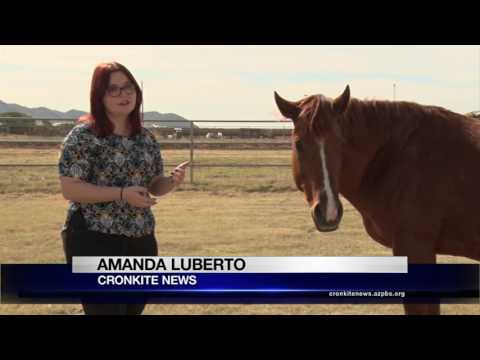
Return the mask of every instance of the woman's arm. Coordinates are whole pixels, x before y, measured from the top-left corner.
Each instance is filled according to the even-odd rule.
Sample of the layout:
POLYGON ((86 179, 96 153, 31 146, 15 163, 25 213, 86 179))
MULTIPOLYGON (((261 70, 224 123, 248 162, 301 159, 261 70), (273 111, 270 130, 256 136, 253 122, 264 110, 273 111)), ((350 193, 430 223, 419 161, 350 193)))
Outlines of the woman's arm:
POLYGON ((178 187, 184 180, 185 174, 185 169, 188 165, 190 161, 186 161, 175 168, 170 177, 166 177, 162 175, 159 175, 153 178, 148 187, 148 191, 155 196, 161 196, 166 194, 172 191, 178 187))
POLYGON ((120 200, 121 187, 102 187, 87 183, 77 178, 62 176, 60 176, 60 181, 62 193, 66 200, 83 203, 91 203, 108 202, 120 200))
POLYGON ((104 187, 90 184, 79 179, 65 176, 60 176, 60 180, 62 193, 65 199, 81 203, 92 203, 109 202, 121 200, 121 198, 133 206, 144 208, 150 207, 156 203, 156 200, 148 197, 148 193, 146 188, 138 186, 125 187, 122 194, 122 188, 118 187, 104 187))
POLYGON ((157 196, 162 196, 174 190, 175 188, 175 182, 173 181, 173 177, 166 177, 162 175, 161 175, 154 177, 148 187, 148 190, 152 195, 157 196))

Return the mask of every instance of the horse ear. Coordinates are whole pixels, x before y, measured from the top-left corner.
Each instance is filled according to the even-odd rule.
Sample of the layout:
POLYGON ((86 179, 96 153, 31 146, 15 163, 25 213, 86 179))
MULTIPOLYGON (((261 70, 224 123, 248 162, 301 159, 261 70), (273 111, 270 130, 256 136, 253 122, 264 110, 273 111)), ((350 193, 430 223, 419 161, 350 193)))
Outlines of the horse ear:
POLYGON ((340 96, 335 99, 333 103, 333 107, 334 111, 338 114, 343 114, 346 110, 349 104, 350 98, 350 89, 348 84, 346 88, 344 91, 340 96))
POLYGON ((301 111, 301 109, 296 103, 286 100, 279 96, 277 92, 274 92, 275 101, 279 110, 284 117, 290 119, 295 122, 299 115, 301 111))

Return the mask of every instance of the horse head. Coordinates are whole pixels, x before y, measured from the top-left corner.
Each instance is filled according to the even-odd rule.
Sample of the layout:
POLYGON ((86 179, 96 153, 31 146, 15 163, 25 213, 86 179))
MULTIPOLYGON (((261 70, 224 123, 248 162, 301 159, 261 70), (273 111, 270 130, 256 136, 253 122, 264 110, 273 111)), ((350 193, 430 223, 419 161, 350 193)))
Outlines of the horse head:
POLYGON ((313 220, 317 230, 323 232, 336 231, 341 221, 343 213, 343 207, 339 199, 339 180, 342 163, 342 146, 343 140, 338 120, 347 110, 350 99, 350 90, 348 85, 344 92, 338 98, 331 99, 321 95, 310 96, 296 102, 283 99, 275 91, 275 100, 278 107, 283 116, 293 121, 294 127, 292 135, 292 153, 293 177, 298 189, 303 192, 310 207, 313 220))

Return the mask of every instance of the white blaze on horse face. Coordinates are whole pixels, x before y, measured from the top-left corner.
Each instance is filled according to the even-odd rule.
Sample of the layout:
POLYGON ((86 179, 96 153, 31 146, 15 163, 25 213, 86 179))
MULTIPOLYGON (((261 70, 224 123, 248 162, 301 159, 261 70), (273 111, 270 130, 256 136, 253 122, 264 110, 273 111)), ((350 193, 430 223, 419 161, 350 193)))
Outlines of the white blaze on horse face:
POLYGON ((324 140, 319 141, 320 147, 320 153, 325 190, 327 198, 326 213, 326 219, 328 222, 336 220, 338 215, 338 210, 334 198, 331 186, 330 178, 326 164, 325 147, 324 140))

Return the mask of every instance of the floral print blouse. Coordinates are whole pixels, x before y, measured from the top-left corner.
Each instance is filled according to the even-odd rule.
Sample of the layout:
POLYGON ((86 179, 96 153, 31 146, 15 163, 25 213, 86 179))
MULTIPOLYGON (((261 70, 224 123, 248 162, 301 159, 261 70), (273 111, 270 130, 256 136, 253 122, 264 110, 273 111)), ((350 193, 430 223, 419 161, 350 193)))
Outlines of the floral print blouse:
MULTIPOLYGON (((163 163, 159 145, 152 132, 143 127, 140 133, 131 137, 125 137, 113 134, 103 138, 97 137, 88 124, 81 124, 72 129, 63 141, 58 166, 60 175, 79 179, 91 184, 108 187, 148 186, 153 178, 158 175, 163 175, 163 163)), ((125 201, 117 201, 98 203, 86 203, 70 202, 64 227, 66 228, 73 213, 80 208, 84 217, 88 230, 109 234, 122 235, 133 237, 141 237, 154 232, 155 221, 151 208, 140 208, 132 206, 125 201)))

